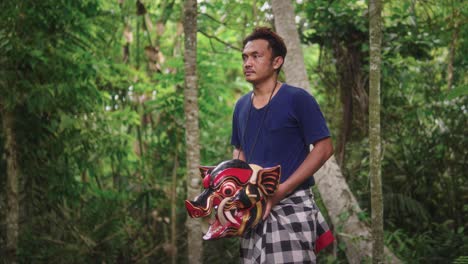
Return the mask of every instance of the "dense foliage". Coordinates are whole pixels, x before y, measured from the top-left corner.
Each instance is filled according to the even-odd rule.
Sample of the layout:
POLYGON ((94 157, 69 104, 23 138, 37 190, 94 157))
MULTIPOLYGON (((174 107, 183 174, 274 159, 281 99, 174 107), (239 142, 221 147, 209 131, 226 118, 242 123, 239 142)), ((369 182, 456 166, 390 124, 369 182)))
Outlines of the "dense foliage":
MULTIPOLYGON (((19 260, 23 263, 167 263, 173 256, 178 263, 186 263, 185 216, 185 177, 183 87, 184 83, 183 60, 182 4, 180 0, 164 1, 117 1, 97 0, 75 1, 8 1, 0 3, 0 107, 14 114, 20 164, 20 229, 19 260), (175 241, 170 237, 175 226, 175 241)), ((468 27, 462 23, 467 18, 467 11, 459 1, 406 1, 387 1, 384 10, 384 28, 382 90, 383 169, 386 242, 400 258, 409 263, 444 263, 456 260, 468 252, 467 119, 467 79, 468 27), (449 64, 454 66, 452 85, 448 88, 449 64)), ((203 165, 212 165, 231 156, 230 131, 232 110, 236 99, 251 88, 242 78, 240 54, 241 40, 255 25, 272 23, 270 5, 265 1, 233 1, 211 0, 199 2, 198 56, 201 151, 203 165)), ((368 60, 368 34, 367 5, 365 1, 321 1, 296 1, 298 27, 302 38, 313 94, 319 101, 335 137, 339 135, 341 121, 340 80, 346 80, 346 64, 360 74, 365 92, 368 60)), ((364 208, 369 208, 367 116, 359 108, 366 100, 357 95, 351 122, 351 131, 342 168, 351 187, 364 208)), ((232 239, 205 243, 205 262, 210 263, 237 263, 237 241, 232 239)), ((0 248, 4 250, 6 194, 3 187, 0 191, 0 248)), ((340 243, 337 254, 329 250, 320 256, 325 262, 346 263, 340 243)), ((0 163, 0 187, 6 182, 6 161, 3 154, 0 163)), ((3 150, 5 138, 4 131, 0 131, 0 144, 3 150)))

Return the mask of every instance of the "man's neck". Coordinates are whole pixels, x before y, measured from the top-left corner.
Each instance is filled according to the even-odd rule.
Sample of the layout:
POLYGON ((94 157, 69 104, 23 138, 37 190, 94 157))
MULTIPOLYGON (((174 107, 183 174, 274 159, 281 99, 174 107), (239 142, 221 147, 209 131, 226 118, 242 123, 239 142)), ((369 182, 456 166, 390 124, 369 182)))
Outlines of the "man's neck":
POLYGON ((278 82, 276 78, 274 78, 266 82, 264 82, 260 85, 253 85, 253 93, 252 102, 254 107, 258 109, 259 109, 263 107, 268 104, 271 99, 278 91, 282 84, 278 82))
POLYGON ((253 85, 253 92, 256 97, 269 97, 278 84, 277 81, 276 75, 260 83, 256 84, 253 85))

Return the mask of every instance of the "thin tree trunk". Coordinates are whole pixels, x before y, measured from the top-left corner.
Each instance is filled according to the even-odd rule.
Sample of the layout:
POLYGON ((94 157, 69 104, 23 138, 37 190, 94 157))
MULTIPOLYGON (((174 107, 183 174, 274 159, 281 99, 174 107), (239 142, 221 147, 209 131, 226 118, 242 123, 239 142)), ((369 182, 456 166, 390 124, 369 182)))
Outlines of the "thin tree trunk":
MULTIPOLYGON (((366 258, 371 258, 372 247, 370 239, 370 228, 363 222, 359 220, 358 215, 361 211, 358 202, 350 190, 346 182, 336 161, 335 157, 331 157, 315 175, 315 178, 317 186, 332 222, 334 226, 342 228, 342 232, 336 234, 346 245, 346 255, 349 263, 360 263, 366 258), (343 220, 344 215, 348 216, 343 220)), ((299 46, 299 38, 295 26, 294 15, 291 1, 272 0, 272 6, 275 19, 275 24, 277 32, 284 38, 292 42, 296 42, 295 46, 299 46), (290 12, 288 16, 277 14, 281 12, 290 12), (290 25, 285 29, 286 24, 290 25), (283 6, 290 6, 285 8, 283 6), (289 18, 286 20, 282 19, 289 18)), ((292 68, 284 68, 286 75, 286 81, 290 84, 305 87, 310 87, 301 84, 308 81, 304 64, 298 63, 292 68), (288 71, 294 71, 302 74, 288 74, 288 71)), ((387 263, 401 263, 391 252, 386 249, 385 255, 387 263)), ((290 50, 287 55, 304 61, 303 55, 292 55, 297 51, 290 50)))
POLYGON ((177 154, 177 147, 176 149, 174 159, 174 167, 172 171, 172 175, 171 196, 171 255, 171 262, 172 264, 176 264, 177 262, 177 221, 176 217, 177 207, 177 170, 179 167, 179 158, 177 154))
MULTIPOLYGON (((462 3, 455 4, 456 0, 451 1, 452 9, 452 13, 451 22, 452 32, 449 55, 448 61, 447 74, 447 89, 449 90, 453 89, 454 66, 454 62, 455 58, 460 29, 459 22, 460 9, 456 8, 462 3)), ((455 220, 454 230, 456 230, 463 225, 462 212, 463 202, 459 203, 456 197, 460 197, 460 195, 457 195, 456 178, 453 173, 451 165, 448 165, 444 174, 444 179, 447 179, 448 183, 447 186, 451 186, 451 189, 449 193, 449 197, 451 198, 453 206, 452 209, 453 210, 452 214, 455 220)), ((452 161, 453 158, 453 154, 449 156, 452 161)))
POLYGON ((177 199, 177 171, 179 166, 177 149, 176 147, 175 152, 174 163, 172 175, 171 192, 171 246, 171 262, 172 264, 176 264, 177 262, 177 221, 176 217, 177 199))
POLYGON ((120 190, 120 175, 119 170, 115 168, 115 159, 113 155, 111 155, 110 163, 111 167, 112 177, 113 182, 113 186, 115 190, 120 190))
POLYGON ((380 115, 380 108, 381 104, 380 97, 381 89, 380 85, 381 73, 381 51, 382 29, 382 20, 381 16, 383 4, 381 0, 370 0, 369 5, 369 24, 370 58, 369 81, 369 135, 370 157, 370 166, 371 202, 372 236, 373 244, 372 259, 373 263, 383 263, 384 259, 383 206, 381 168, 381 138, 380 115))
MULTIPOLYGON (((142 134, 141 129, 142 131, 143 122, 141 122, 141 125, 137 125, 136 127, 137 135, 138 146, 139 150, 140 168, 141 175, 142 179, 145 179, 146 178, 145 157, 143 141, 142 134)), ((138 112, 138 105, 135 106, 135 107, 138 112)))
POLYGON ((258 17, 257 12, 258 14, 257 6, 257 2, 258 1, 254 0, 252 2, 252 20, 254 21, 254 25, 257 26, 258 24, 258 17))
POLYGON ((452 18, 451 18, 453 30, 452 28, 452 35, 451 39, 449 57, 447 71, 447 86, 448 90, 452 90, 453 81, 454 69, 454 65, 453 67, 455 57, 456 49, 457 44, 459 35, 459 29, 458 22, 459 10, 455 10, 455 7, 451 7, 453 8, 452 18))
POLYGON ((4 151, 6 158, 7 168, 6 191, 7 201, 6 224, 6 263, 17 263, 18 238, 19 232, 19 195, 18 190, 20 174, 18 160, 18 152, 14 127, 14 113, 4 108, 2 112, 3 129, 5 141, 4 151))
POLYGON ((135 21, 136 25, 136 68, 139 69, 140 65, 140 23, 139 18, 141 14, 140 14, 138 10, 142 8, 137 8, 142 5, 141 4, 139 0, 136 1, 137 11, 137 16, 135 21))
MULTIPOLYGON (((198 98, 197 75, 196 59, 197 43, 197 0, 186 0, 184 6, 184 15, 185 19, 184 23, 185 41, 184 59, 185 73, 184 105, 186 130, 185 132, 186 142, 187 178, 187 198, 191 200, 197 196, 200 190, 201 182, 199 175, 198 167, 200 164, 200 157, 198 113, 198 98)), ((202 251, 202 240, 201 223, 199 219, 187 218, 186 225, 188 236, 188 259, 190 264, 201 263, 202 251)))
MULTIPOLYGON (((125 64, 129 63, 130 49, 130 44, 131 44, 133 40, 133 36, 131 30, 131 28, 129 24, 127 24, 126 19, 122 11, 121 14, 121 19, 124 27, 123 34, 123 35, 125 39, 125 43, 122 48, 122 60, 125 64)), ((123 0, 119 0, 119 4, 120 10, 121 12, 123 9, 123 0)))

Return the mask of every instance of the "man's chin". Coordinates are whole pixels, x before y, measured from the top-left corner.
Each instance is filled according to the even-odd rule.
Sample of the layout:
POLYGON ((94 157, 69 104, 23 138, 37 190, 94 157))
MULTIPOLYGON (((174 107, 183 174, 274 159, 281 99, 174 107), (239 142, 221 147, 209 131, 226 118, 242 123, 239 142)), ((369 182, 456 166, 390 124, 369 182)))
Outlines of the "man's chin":
POLYGON ((250 83, 254 84, 256 81, 255 77, 254 79, 253 76, 245 76, 245 80, 250 83))

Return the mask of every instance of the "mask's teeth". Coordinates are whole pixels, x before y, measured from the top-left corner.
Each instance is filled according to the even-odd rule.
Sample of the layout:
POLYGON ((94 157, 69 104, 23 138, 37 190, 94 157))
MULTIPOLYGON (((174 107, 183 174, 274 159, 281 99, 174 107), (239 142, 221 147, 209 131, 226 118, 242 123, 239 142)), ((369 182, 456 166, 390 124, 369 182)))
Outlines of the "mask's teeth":
POLYGON ((225 211, 226 218, 231 222, 236 224, 239 225, 238 221, 232 216, 231 211, 225 211))

